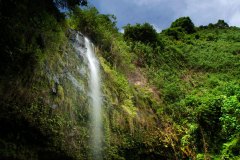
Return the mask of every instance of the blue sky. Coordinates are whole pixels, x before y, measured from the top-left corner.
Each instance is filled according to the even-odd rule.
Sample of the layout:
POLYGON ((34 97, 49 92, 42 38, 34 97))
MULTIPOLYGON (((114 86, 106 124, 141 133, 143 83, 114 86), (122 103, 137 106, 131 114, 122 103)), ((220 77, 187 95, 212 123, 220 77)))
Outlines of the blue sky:
POLYGON ((232 26, 236 26, 240 27, 240 0, 89 0, 90 4, 94 5, 98 9, 100 13, 107 14, 114 14, 117 18, 117 24, 120 30, 122 26, 129 24, 142 23, 147 22, 151 24, 159 31, 163 29, 168 28, 174 20, 180 17, 184 16, 188 16, 192 19, 193 23, 197 26, 202 25, 206 25, 210 23, 216 23, 218 19, 224 19, 228 24, 232 26))

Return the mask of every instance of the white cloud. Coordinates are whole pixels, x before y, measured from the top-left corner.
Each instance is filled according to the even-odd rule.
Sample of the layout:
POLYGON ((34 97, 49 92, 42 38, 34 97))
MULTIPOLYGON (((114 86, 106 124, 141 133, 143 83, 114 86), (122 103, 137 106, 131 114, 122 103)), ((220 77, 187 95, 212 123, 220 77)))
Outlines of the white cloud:
POLYGON ((233 15, 231 17, 229 21, 229 25, 233 26, 237 26, 240 27, 240 11, 237 12, 233 15))
POLYGON ((238 0, 210 0, 212 1, 206 0, 200 0, 202 1, 194 0, 185 0, 187 5, 186 10, 182 13, 180 13, 181 17, 183 15, 187 15, 191 17, 194 22, 198 25, 205 25, 211 23, 216 23, 218 19, 223 19, 227 22, 230 23, 231 20, 234 15, 239 11, 240 5, 240 1, 238 0))
POLYGON ((147 22, 153 24, 159 28, 164 29, 170 26, 173 21, 178 18, 184 16, 188 16, 191 18, 195 25, 206 25, 210 23, 216 23, 220 19, 224 20, 231 25, 240 26, 240 0, 121 0, 123 1, 115 0, 89 0, 98 5, 98 7, 102 13, 108 13, 116 15, 119 28, 129 23, 133 24, 138 23, 142 23, 147 22))
MULTIPOLYGON (((163 1, 167 1, 165 0, 133 0, 131 1, 137 5, 142 6, 148 7, 146 6, 154 6, 154 5, 162 3, 163 1)), ((124 0, 128 2, 130 1, 128 0, 124 0)))

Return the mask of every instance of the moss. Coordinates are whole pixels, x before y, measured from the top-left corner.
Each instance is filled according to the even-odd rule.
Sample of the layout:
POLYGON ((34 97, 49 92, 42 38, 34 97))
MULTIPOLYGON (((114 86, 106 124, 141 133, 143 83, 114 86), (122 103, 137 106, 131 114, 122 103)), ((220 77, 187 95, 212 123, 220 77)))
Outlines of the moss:
MULTIPOLYGON (((182 33, 185 26, 177 25, 157 35, 158 47, 135 42, 125 42, 122 36, 115 27, 113 17, 99 14, 94 8, 82 10, 78 8, 69 15, 68 21, 71 26, 84 32, 96 43, 96 50, 100 60, 103 79, 103 113, 105 138, 104 143, 104 159, 183 159, 230 158, 235 159, 239 158, 239 142, 238 133, 233 130, 228 131, 229 137, 225 136, 222 130, 226 126, 219 121, 224 115, 222 103, 222 97, 234 96, 234 102, 239 103, 238 83, 239 77, 239 28, 220 29, 212 28, 199 29, 194 35, 182 33), (136 67, 145 72, 142 76, 145 81, 143 85, 135 85, 130 78, 137 71, 136 67), (171 38, 165 34, 175 37, 174 42, 171 38)), ((10 1, 0 2, 12 5, 11 13, 7 15, 3 12, 1 36, 0 79, 0 159, 89 159, 89 139, 90 135, 89 126, 89 112, 91 112, 88 100, 88 70, 83 58, 75 53, 74 49, 69 43, 64 22, 56 16, 60 16, 59 10, 49 9, 53 7, 45 1, 33 2, 27 0, 14 3, 10 1), (21 15, 21 19, 15 17, 21 15)), ((230 112, 234 107, 229 105, 230 112)), ((225 117, 229 122, 229 114, 225 117)))

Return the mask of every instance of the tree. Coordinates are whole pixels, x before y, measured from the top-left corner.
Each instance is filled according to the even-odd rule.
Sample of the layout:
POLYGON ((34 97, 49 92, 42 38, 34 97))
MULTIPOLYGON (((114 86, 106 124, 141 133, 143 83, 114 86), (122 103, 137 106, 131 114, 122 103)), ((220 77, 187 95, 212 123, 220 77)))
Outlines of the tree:
POLYGON ((149 43, 152 44, 156 43, 158 40, 158 36, 156 31, 153 27, 153 26, 148 23, 143 23, 145 24, 138 24, 131 26, 129 23, 128 25, 124 27, 124 39, 128 41, 138 41, 147 44, 149 43))
POLYGON ((68 8, 72 9, 73 8, 77 5, 84 6, 88 5, 87 4, 87 0, 52 0, 58 7, 65 8, 65 7, 68 8))
POLYGON ((179 27, 183 29, 183 31, 187 33, 188 34, 190 34, 196 32, 195 27, 193 23, 189 17, 182 17, 178 19, 171 24, 171 28, 175 28, 179 27))
POLYGON ((174 39, 179 40, 183 35, 183 29, 179 27, 174 27, 176 28, 170 28, 163 31, 166 35, 173 37, 174 39))
POLYGON ((26 66, 26 61, 36 65, 36 58, 40 52, 40 50, 43 51, 47 43, 47 39, 49 39, 48 31, 52 33, 56 33, 60 32, 61 28, 65 20, 64 14, 59 11, 58 7, 62 7, 72 9, 77 5, 86 5, 88 0, 21 0, 6 0, 2 1, 0 0, 0 38, 0 51, 1 49, 0 58, 0 74, 8 74, 13 71, 19 72, 19 70, 23 70, 26 66))
POLYGON ((108 50, 108 52, 111 48, 111 42, 114 35, 112 34, 118 34, 118 30, 116 26, 116 17, 113 15, 108 15, 100 14, 96 8, 94 7, 90 7, 86 9, 82 9, 78 7, 77 7, 72 10, 72 11, 68 13, 69 19, 68 19, 70 26, 75 29, 80 31, 86 36, 91 39, 91 40, 94 44, 99 46, 102 50, 108 50), (110 36, 105 36, 108 35, 110 36))
POLYGON ((230 26, 223 20, 218 20, 218 21, 215 25, 215 27, 220 28, 228 28, 230 26))

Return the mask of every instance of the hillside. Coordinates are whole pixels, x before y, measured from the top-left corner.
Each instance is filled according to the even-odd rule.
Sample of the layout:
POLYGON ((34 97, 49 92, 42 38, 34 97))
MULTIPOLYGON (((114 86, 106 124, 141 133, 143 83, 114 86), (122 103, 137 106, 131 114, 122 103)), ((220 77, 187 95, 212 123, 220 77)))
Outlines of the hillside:
MULTIPOLYGON (((222 19, 212 25, 195 27, 189 17, 182 17, 173 22, 169 28, 159 33, 148 23, 124 26, 125 32, 121 34, 116 26, 116 18, 112 15, 102 15, 94 7, 75 7, 76 4, 84 6, 86 1, 66 1, 36 0, 33 4, 31 0, 10 1, 0 1, 0 51, 0 141, 0 159, 32 160, 103 159, 205 159, 239 159, 240 151, 240 62, 240 28, 228 26, 222 19), (92 149, 89 142, 92 137, 91 126, 91 105, 89 101, 89 73, 86 60, 74 46, 76 34, 82 38, 87 37, 93 42, 100 65, 101 74, 102 104, 102 127, 103 135, 101 148, 102 158, 98 158, 92 155, 92 149), (69 11, 63 14, 58 10, 63 7, 69 11)), ((80 41, 78 45, 84 49, 85 43, 80 41)))

